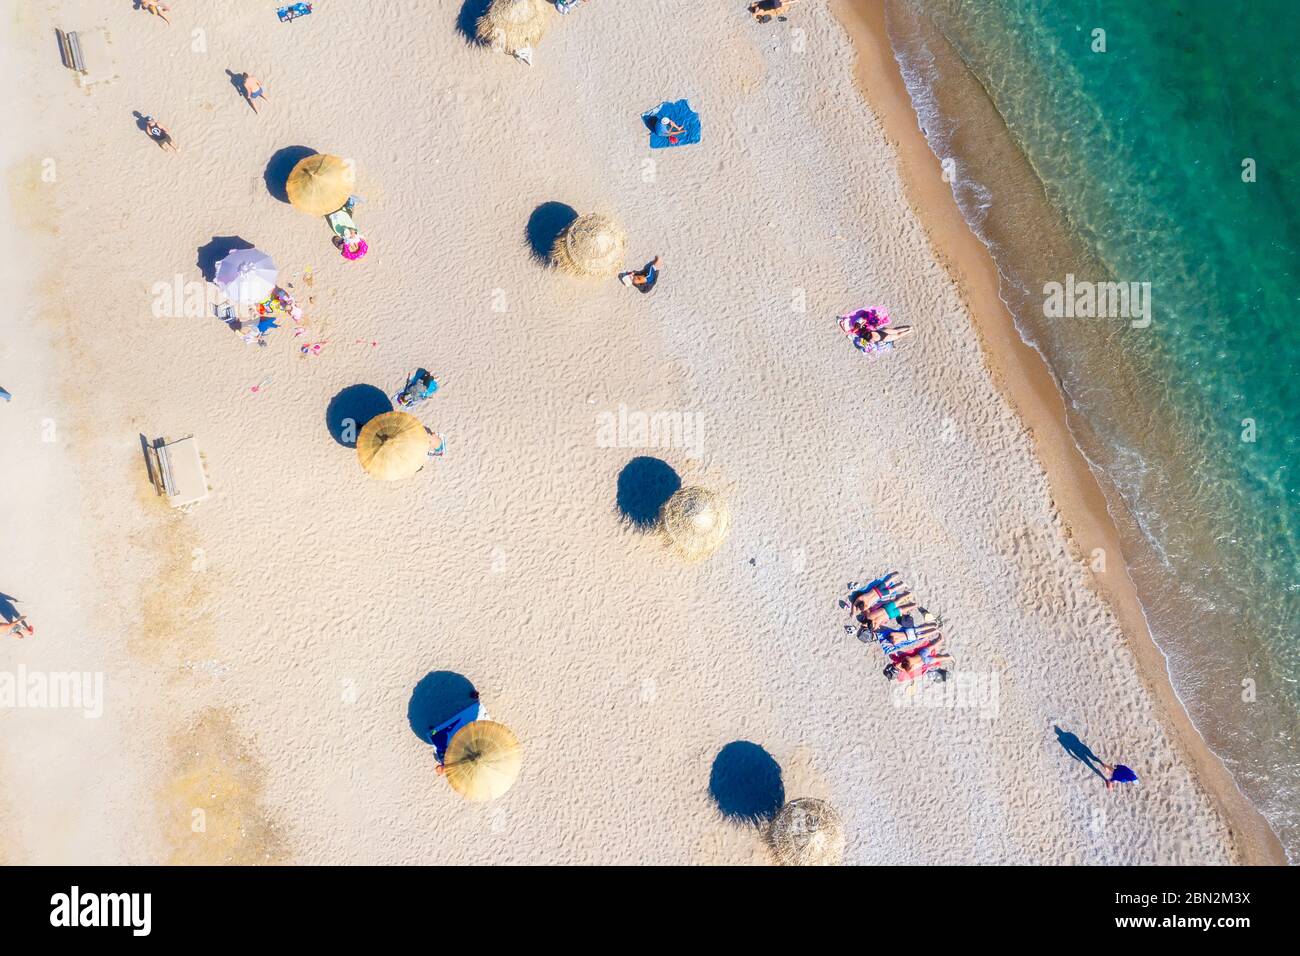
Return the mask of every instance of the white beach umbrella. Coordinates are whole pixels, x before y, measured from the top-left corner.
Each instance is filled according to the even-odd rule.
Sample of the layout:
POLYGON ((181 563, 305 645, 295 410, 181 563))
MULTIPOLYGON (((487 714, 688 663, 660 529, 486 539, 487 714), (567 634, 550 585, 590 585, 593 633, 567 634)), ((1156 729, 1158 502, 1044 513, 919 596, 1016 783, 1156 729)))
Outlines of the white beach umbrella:
POLYGON ((233 302, 243 305, 262 301, 268 298, 276 287, 278 271, 270 256, 259 250, 252 248, 231 251, 217 266, 215 279, 216 283, 233 302))

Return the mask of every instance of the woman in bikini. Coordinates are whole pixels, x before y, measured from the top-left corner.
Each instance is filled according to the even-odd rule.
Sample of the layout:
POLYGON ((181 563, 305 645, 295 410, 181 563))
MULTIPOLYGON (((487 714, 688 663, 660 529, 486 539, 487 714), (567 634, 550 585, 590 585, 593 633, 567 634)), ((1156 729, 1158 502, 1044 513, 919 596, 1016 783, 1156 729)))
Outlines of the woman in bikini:
POLYGON ((857 333, 857 337, 863 344, 878 345, 895 342, 907 337, 913 333, 915 327, 907 326, 898 326, 873 329, 864 329, 857 333))
POLYGON ((179 152, 178 148, 172 139, 168 130, 159 123, 151 116, 146 116, 145 121, 146 125, 145 130, 148 135, 159 144, 160 148, 165 149, 169 147, 174 151, 179 152))

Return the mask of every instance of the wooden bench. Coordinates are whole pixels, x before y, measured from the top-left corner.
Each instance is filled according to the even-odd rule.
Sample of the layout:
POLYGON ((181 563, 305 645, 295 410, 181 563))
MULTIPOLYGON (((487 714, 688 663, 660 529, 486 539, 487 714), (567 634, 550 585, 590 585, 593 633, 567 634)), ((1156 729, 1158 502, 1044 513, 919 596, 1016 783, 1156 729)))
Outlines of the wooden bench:
POLYGON ((60 29, 56 29, 62 62, 65 67, 83 74, 87 72, 77 32, 65 32, 60 29))
POLYGON ((185 508, 207 498, 209 493, 203 461, 194 436, 171 442, 160 439, 146 445, 147 462, 151 479, 158 493, 165 496, 173 507, 185 508))

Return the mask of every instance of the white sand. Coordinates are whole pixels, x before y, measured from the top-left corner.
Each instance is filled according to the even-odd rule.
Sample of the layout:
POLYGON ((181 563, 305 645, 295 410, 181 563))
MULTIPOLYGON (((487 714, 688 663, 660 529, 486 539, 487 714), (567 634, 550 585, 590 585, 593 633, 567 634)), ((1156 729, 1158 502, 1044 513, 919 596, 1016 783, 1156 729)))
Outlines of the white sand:
POLYGON ((731 863, 765 860, 754 830, 722 819, 708 792, 712 759, 731 740, 755 741, 780 763, 785 795, 829 798, 844 815, 850 862, 1229 862, 1233 840, 1158 722, 1118 626, 1069 552, 1027 435, 990 383, 957 293, 908 208, 880 127, 853 89, 849 41, 818 3, 780 29, 748 23, 741 4, 596 0, 555 23, 530 69, 467 44, 455 28, 461 3, 320 3, 313 17, 282 26, 262 0, 223 3, 221 14, 178 0, 170 28, 121 3, 63 0, 35 11, 15 3, 5 32, 36 116, 11 160, 11 216, 34 269, 29 310, 11 305, 0 318, 0 381, 16 398, 0 408, 6 546, 0 585, 39 626, 36 638, 0 644, 0 669, 102 671, 106 713, 0 709, 0 860, 37 863, 154 861, 731 863), (878 652, 842 634, 836 601, 846 581, 896 567, 945 622, 958 673, 998 679, 997 709, 892 706, 878 652), (196 247, 235 234, 270 252, 309 304, 308 324, 332 342, 319 357, 302 358, 288 329, 253 349, 213 318, 153 318, 154 283, 197 280, 196 247), (508 796, 485 806, 450 793, 406 719, 412 688, 435 669, 463 673, 525 744, 524 772, 508 796), (373 482, 325 428, 330 398, 358 382, 394 392, 417 364, 441 373, 443 388, 419 413, 448 439, 449 453, 408 483, 373 482), (614 503, 619 470, 639 453, 662 457, 686 480, 725 488, 732 502, 732 535, 712 560, 687 568, 620 522, 614 503), (533 208, 549 200, 617 214, 630 234, 631 267, 661 253, 665 278, 652 297, 547 273, 532 259, 523 234, 533 208), (354 265, 337 257, 325 224, 272 198, 262 178, 273 152, 296 144, 355 158, 370 257, 354 265), (139 434, 200 437, 215 494, 184 517, 153 496, 143 469, 139 434), (600 448, 596 416, 619 407, 702 415, 701 448, 600 448), (895 355, 864 359, 837 332, 835 313, 874 302, 920 333, 895 355), (108 30, 118 78, 80 91, 55 57, 53 27, 108 30), (703 112, 704 145, 651 154, 638 114, 684 95, 703 112), (1143 775, 1142 788, 1111 795, 1055 742, 1053 722, 1143 775), (234 92, 226 69, 258 75, 271 97, 257 117, 234 92), (168 124, 182 153, 160 152, 135 125, 133 109, 168 124), (45 157, 56 160, 56 181, 40 181, 45 157))

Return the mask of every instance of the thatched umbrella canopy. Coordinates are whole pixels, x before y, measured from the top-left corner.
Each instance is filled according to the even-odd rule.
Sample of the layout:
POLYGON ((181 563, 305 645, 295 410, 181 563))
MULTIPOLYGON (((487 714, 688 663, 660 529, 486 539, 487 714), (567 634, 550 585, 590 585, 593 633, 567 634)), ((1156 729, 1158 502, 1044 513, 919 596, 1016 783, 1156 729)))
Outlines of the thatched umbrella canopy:
POLYGON ((729 524, 729 509, 724 498, 717 493, 698 486, 683 487, 673 494, 664 505, 661 515, 662 527, 674 550, 689 560, 696 560, 711 554, 725 539, 729 524))
POLYGON ((312 215, 325 216, 341 208, 347 202, 355 187, 355 170, 353 162, 331 154, 315 154, 305 157, 297 163, 286 181, 286 191, 289 201, 294 207, 312 215))
POLYGON ((827 802, 810 798, 801 798, 786 803, 770 826, 767 838, 772 853, 781 865, 794 866, 833 866, 841 864, 845 847, 845 839, 841 819, 836 810, 827 802))
POLYGON ((393 411, 374 417, 363 427, 355 442, 358 458, 363 468, 372 476, 385 481, 392 481, 411 477, 425 465, 430 447, 429 434, 420 420, 405 412, 393 411))
POLYGON ((550 14, 546 0, 492 0, 485 14, 476 23, 476 35, 480 41, 494 48, 513 55, 516 51, 537 45, 545 32, 550 14))
POLYGON ((625 263, 627 238, 621 226, 610 217, 590 212, 578 218, 557 237, 552 250, 552 261, 561 270, 574 275, 590 277, 611 277, 616 275, 625 263))
POLYGON ((485 801, 497 798, 510 789, 518 775, 522 761, 521 747, 517 739, 509 729, 503 725, 489 720, 477 720, 463 726, 453 737, 448 746, 444 762, 444 774, 451 787, 470 801, 485 801))

